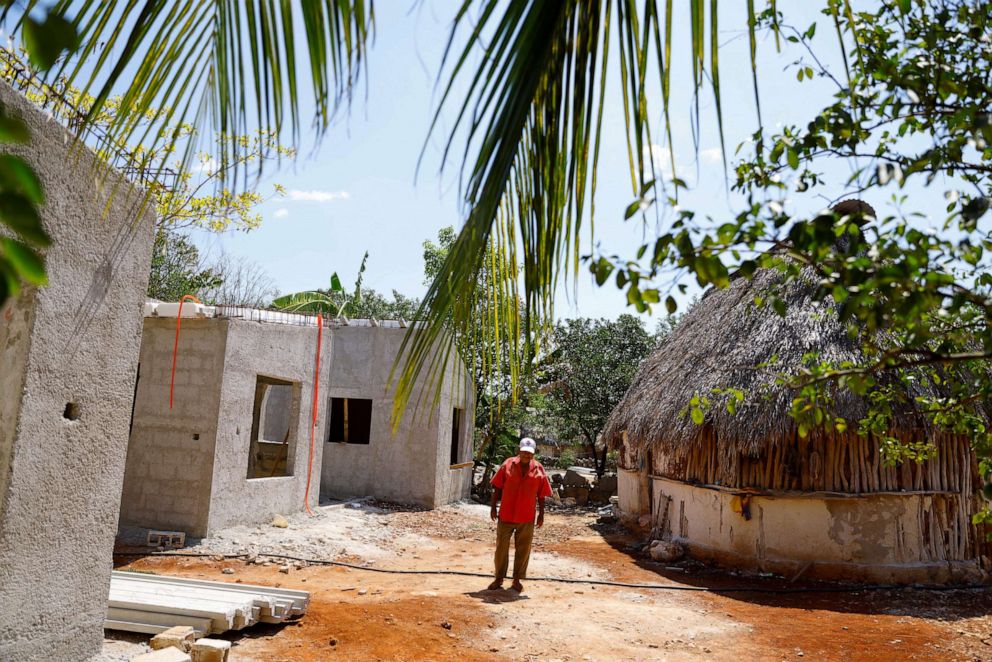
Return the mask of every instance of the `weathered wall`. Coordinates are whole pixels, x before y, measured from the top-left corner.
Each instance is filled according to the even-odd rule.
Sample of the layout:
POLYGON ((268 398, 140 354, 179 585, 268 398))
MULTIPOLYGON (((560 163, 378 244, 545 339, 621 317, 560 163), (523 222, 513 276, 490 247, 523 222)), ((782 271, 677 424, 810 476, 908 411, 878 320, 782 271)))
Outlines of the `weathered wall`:
POLYGON ((434 504, 441 505, 470 497, 474 465, 473 464, 474 399, 473 384, 461 361, 457 360, 448 368, 439 408, 438 445, 434 504), (451 436, 453 413, 454 408, 461 408, 459 444, 458 456, 455 463, 451 464, 451 436))
POLYGON ((55 244, 47 252, 48 286, 39 290, 27 289, 0 320, 6 353, 0 361, 4 401, 20 400, 19 408, 6 403, 0 410, 0 489, 0 660, 83 660, 100 649, 112 561, 111 555, 118 516, 141 327, 141 316, 152 248, 153 216, 141 206, 141 197, 114 174, 99 183, 92 156, 84 150, 74 151, 67 133, 5 85, 0 85, 0 98, 9 113, 23 116, 31 129, 32 143, 12 150, 27 158, 40 176, 47 194, 41 217, 55 244), (75 403, 80 414, 75 421, 63 417, 67 403, 75 403))
POLYGON ((642 504, 639 473, 631 469, 618 468, 618 499, 621 512, 636 520, 642 513, 649 512, 649 504, 642 504))
MULTIPOLYGON (((729 492, 693 486, 655 476, 652 488, 654 494, 653 525, 686 542, 692 555, 723 564, 789 574, 804 570, 804 576, 882 582, 927 582, 972 581, 982 578, 978 562, 949 558, 930 542, 924 521, 938 496, 916 494, 896 495, 863 495, 857 498, 809 496, 784 497, 752 496, 749 504, 750 520, 743 518, 740 498, 729 492)), ((631 514, 638 475, 624 470, 620 476, 620 509, 631 514)))
POLYGON ((440 410, 429 411, 429 403, 418 412, 407 412, 394 436, 389 422, 393 404, 392 392, 387 392, 390 371, 406 329, 384 327, 344 326, 333 330, 331 336, 330 386, 323 400, 325 418, 329 417, 330 397, 368 398, 373 400, 370 445, 327 443, 325 433, 320 493, 332 497, 371 496, 434 507, 462 497, 467 470, 448 470, 452 403, 466 403, 467 429, 473 419, 471 404, 449 378, 443 383, 440 410))
POLYGON ((147 317, 144 321, 133 421, 128 449, 120 518, 122 524, 159 529, 184 531, 193 536, 205 536, 207 526, 228 322, 214 319, 185 319, 182 324, 176 368, 173 408, 169 409, 169 394, 176 319, 147 317))
MULTIPOLYGON (((218 417, 216 455, 213 468, 208 529, 212 532, 229 525, 261 522, 270 519, 274 514, 295 512, 303 509, 308 467, 317 328, 231 319, 229 323, 224 363, 224 374, 218 417), (300 384, 296 392, 298 412, 290 427, 288 464, 291 476, 247 479, 256 378, 258 374, 300 384)), ((316 505, 319 493, 319 475, 325 426, 322 405, 319 404, 309 501, 312 506, 316 505)), ((320 394, 326 393, 327 340, 330 334, 324 330, 320 394)))

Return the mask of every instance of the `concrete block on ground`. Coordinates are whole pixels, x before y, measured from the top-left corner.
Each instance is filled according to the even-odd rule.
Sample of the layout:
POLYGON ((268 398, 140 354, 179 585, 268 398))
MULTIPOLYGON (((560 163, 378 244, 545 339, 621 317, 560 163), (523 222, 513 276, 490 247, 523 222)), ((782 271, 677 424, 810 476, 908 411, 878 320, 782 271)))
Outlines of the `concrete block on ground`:
POLYGON ((187 626, 175 626, 154 636, 150 641, 150 645, 153 650, 157 650, 172 647, 188 652, 193 644, 196 634, 194 628, 187 626))
POLYGON ((135 657, 131 658, 130 662, 192 662, 190 654, 173 647, 170 647, 142 654, 135 657))
POLYGON ((618 486, 618 480, 616 474, 606 474, 600 477, 596 483, 596 489, 605 492, 612 494, 616 494, 618 486))
POLYGON ((596 504, 605 504, 609 502, 609 498, 612 496, 612 492, 605 491, 598 489, 594 489, 589 492, 588 502, 596 504))
POLYGON ((590 489, 587 487, 565 486, 563 495, 566 499, 570 498, 574 499, 578 506, 584 506, 589 502, 590 489))
POLYGON ((570 467, 564 476, 563 482, 565 486, 578 486, 591 488, 595 477, 595 472, 577 471, 575 467, 570 467))
POLYGON ((147 532, 146 546, 181 547, 185 546, 185 533, 180 531, 172 531, 150 530, 147 532))
POLYGON ((217 639, 203 638, 193 644, 191 655, 192 662, 227 662, 231 646, 231 642, 217 639))

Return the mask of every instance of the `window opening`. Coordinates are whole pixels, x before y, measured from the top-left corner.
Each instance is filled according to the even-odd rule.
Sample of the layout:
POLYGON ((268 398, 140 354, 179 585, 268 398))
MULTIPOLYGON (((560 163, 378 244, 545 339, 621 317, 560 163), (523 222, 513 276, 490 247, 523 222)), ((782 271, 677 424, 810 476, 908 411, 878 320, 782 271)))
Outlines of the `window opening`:
POLYGON ((256 379, 252 420, 251 441, 247 475, 248 479, 287 476, 292 476, 291 448, 294 444, 299 411, 299 383, 258 375, 256 379))
POLYGON ((369 399, 349 398, 331 398, 328 442, 369 445, 370 441, 372 406, 373 401, 369 399))
POLYGON ((459 408, 454 408, 452 416, 452 425, 450 445, 450 465, 459 464, 460 450, 460 433, 462 414, 463 410, 459 408))

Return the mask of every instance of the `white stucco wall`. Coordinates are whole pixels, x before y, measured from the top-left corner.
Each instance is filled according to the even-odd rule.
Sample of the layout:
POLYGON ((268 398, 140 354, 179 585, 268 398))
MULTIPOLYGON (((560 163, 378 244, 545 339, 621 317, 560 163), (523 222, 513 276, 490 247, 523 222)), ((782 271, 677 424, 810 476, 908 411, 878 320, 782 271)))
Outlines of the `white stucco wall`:
MULTIPOLYGON (((699 487, 659 477, 652 477, 652 526, 660 527, 665 534, 685 541, 692 555, 727 565, 791 574, 805 568, 804 575, 835 579, 849 579, 886 582, 927 582, 970 581, 982 577, 978 561, 948 557, 940 543, 931 542, 927 522, 934 497, 920 494, 890 495, 862 495, 858 497, 788 496, 753 496, 749 498, 750 521, 741 514, 740 497, 728 491, 699 487)), ((620 510, 632 517, 642 510, 638 498, 638 473, 621 470, 619 478, 620 510)))

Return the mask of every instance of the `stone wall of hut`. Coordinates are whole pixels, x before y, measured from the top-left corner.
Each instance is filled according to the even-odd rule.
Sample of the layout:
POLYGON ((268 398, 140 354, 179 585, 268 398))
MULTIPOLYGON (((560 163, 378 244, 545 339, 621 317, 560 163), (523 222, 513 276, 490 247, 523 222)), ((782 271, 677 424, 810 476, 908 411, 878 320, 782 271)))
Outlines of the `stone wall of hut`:
POLYGON ((983 506, 977 463, 966 438, 950 435, 931 436, 937 450, 936 457, 921 463, 909 461, 890 467, 882 459, 877 442, 852 434, 824 433, 772 443, 754 455, 718 442, 711 430, 704 427, 697 442, 684 455, 625 441, 621 447, 620 507, 630 522, 654 529, 656 535, 685 539, 694 555, 733 565, 796 572, 809 563, 815 576, 880 581, 973 581, 988 573, 992 550, 985 528, 971 524, 971 516, 983 506))

